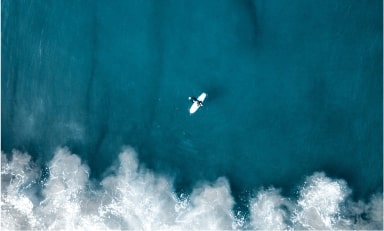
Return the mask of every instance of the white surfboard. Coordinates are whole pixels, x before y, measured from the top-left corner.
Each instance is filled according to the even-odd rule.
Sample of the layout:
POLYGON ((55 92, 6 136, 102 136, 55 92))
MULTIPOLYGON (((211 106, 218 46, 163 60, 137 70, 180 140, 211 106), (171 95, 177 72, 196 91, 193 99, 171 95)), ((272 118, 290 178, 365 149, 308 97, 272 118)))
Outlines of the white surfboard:
MULTIPOLYGON (((197 103, 199 102, 194 102, 190 108, 189 112, 191 113, 189 114, 192 114, 196 112, 201 106, 197 103)), ((205 99, 207 95, 205 95, 207 94, 203 92, 197 99, 198 100, 202 102, 204 102, 205 99)))

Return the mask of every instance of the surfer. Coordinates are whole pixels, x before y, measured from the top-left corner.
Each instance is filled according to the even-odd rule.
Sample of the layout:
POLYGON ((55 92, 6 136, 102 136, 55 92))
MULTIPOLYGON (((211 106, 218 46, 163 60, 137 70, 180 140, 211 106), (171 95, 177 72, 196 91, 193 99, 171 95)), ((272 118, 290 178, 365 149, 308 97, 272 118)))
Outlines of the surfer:
POLYGON ((207 94, 203 92, 198 98, 192 97, 188 97, 189 100, 192 101, 192 105, 189 110, 190 114, 192 114, 196 112, 199 108, 203 106, 203 103, 207 95, 207 94))
POLYGON ((193 97, 188 97, 188 99, 194 103, 197 103, 199 107, 203 106, 203 104, 201 100, 200 102, 197 98, 193 97))

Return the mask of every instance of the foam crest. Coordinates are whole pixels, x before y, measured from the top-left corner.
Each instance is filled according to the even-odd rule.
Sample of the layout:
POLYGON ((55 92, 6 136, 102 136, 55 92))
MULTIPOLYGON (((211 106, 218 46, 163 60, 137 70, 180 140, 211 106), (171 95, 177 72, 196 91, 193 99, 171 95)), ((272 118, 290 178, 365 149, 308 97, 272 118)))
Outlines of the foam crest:
POLYGON ((29 221, 36 224, 36 219, 33 213, 33 201, 36 201, 32 187, 36 182, 39 176, 39 172, 35 166, 30 162, 31 158, 29 155, 17 151, 13 151, 12 156, 12 161, 8 160, 5 154, 2 152, 1 161, 1 188, 2 194, 1 198, 2 202, 1 209, 1 227, 7 227, 10 229, 25 229, 30 227, 27 221, 29 221), (28 193, 27 196, 24 192, 28 193))
POLYGON ((45 228, 50 229, 59 229, 64 226, 68 229, 76 229, 78 225, 81 225, 83 202, 87 200, 85 189, 88 183, 89 170, 87 166, 82 164, 79 157, 70 153, 67 149, 58 149, 58 150, 53 158, 49 163, 49 177, 44 186, 42 193, 45 199, 39 203, 39 213, 44 215, 45 219, 42 221, 45 228))
POLYGON ((103 205, 100 209, 100 213, 104 217, 113 217, 114 221, 111 228, 134 229, 141 229, 143 228, 147 230, 160 229, 231 229, 233 218, 232 209, 234 202, 230 194, 229 185, 225 179, 221 178, 216 181, 213 185, 204 185, 200 188, 194 190, 190 197, 182 198, 178 197, 174 192, 171 182, 163 177, 157 176, 145 169, 140 169, 135 158, 135 152, 130 148, 126 148, 123 153, 119 155, 120 165, 117 169, 115 174, 106 178, 101 183, 105 191, 102 197, 103 205))
POLYGON ((207 182, 195 187, 190 195, 175 193, 172 180, 154 173, 143 167, 138 163, 135 150, 127 146, 120 154, 118 163, 110 168, 107 176, 98 185, 89 179, 89 167, 83 164, 78 156, 71 153, 65 148, 58 149, 53 158, 48 164, 48 178, 41 182, 41 168, 33 163, 29 155, 14 151, 10 160, 2 153, 1 177, 2 181, 1 205, 1 228, 10 230, 21 229, 55 230, 59 229, 76 230, 142 229, 147 230, 159 229, 176 230, 217 229, 225 230, 250 228, 268 230, 339 229, 383 229, 383 194, 373 194, 369 202, 355 202, 349 199, 351 192, 345 181, 332 179, 321 173, 315 173, 306 179, 305 183, 299 189, 298 200, 292 200, 281 195, 279 190, 272 187, 259 190, 249 201, 249 225, 245 218, 235 214, 233 209, 235 202, 231 194, 229 181, 222 177, 211 183, 207 182))
POLYGON ((14 152, 12 160, 7 160, 6 156, 2 154, 2 177, 4 190, 2 190, 2 228, 11 229, 44 229, 49 230, 66 229, 70 230, 79 229, 143 229, 147 230, 160 229, 232 229, 234 218, 232 210, 234 202, 229 189, 229 183, 222 177, 212 184, 206 183, 195 189, 190 196, 179 196, 174 192, 171 181, 164 177, 155 175, 146 169, 139 166, 134 150, 128 147, 119 156, 119 163, 115 166, 111 167, 109 176, 101 181, 101 189, 95 190, 93 184, 89 179, 89 168, 83 164, 78 156, 72 154, 65 148, 58 149, 53 158, 48 164, 49 176, 45 182, 40 182, 42 187, 41 192, 43 199, 37 200, 32 193, 24 185, 36 184, 40 174, 37 166, 33 166, 28 155, 14 152))
POLYGON ((272 230, 331 230, 340 229, 344 230, 355 229, 359 230, 363 229, 367 230, 370 229, 381 230, 383 227, 383 194, 374 194, 368 204, 361 201, 355 202, 349 199, 351 191, 347 186, 346 182, 342 180, 337 180, 326 177, 324 173, 314 173, 312 176, 308 177, 299 190, 299 196, 297 200, 293 201, 280 195, 280 191, 272 187, 266 190, 262 189, 254 197, 250 199, 250 224, 253 229, 272 230))
POLYGON ((293 206, 290 201, 285 198, 281 197, 279 190, 273 188, 269 188, 269 189, 258 192, 255 198, 251 199, 250 204, 251 224, 254 229, 271 230, 286 230, 290 228, 287 221, 289 220, 289 210, 291 210, 293 206))
POLYGON ((107 222, 110 228, 131 229, 142 229, 167 228, 172 222, 170 218, 175 216, 174 205, 176 203, 171 184, 168 180, 160 176, 157 177, 152 173, 144 169, 140 169, 137 162, 134 151, 130 148, 126 148, 119 156, 120 166, 116 168, 115 173, 104 179, 101 183, 104 189, 101 195, 101 206, 98 211, 104 219, 109 221, 107 222))
POLYGON ((305 228, 321 230, 326 229, 332 229, 334 224, 340 219, 340 205, 350 193, 350 191, 347 187, 345 182, 341 180, 331 180, 330 178, 326 177, 324 173, 316 173, 308 178, 300 192, 300 197, 297 203, 299 208, 295 212, 295 218, 294 220, 305 228))
POLYGON ((192 204, 178 214, 177 222, 182 225, 183 228, 188 229, 215 229, 213 230, 222 229, 234 229, 238 227, 238 222, 233 213, 232 209, 234 205, 234 201, 231 195, 228 181, 224 178, 219 178, 213 185, 205 185, 202 187, 196 189, 192 192, 190 200, 192 204))

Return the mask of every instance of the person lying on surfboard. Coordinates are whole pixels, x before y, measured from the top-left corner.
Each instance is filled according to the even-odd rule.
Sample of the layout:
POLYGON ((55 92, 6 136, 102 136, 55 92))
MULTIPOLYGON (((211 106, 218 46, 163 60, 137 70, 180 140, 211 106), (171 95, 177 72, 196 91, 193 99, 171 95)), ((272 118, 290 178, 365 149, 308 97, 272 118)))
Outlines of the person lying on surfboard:
POLYGON ((203 104, 201 100, 200 102, 197 98, 193 97, 188 97, 188 99, 194 103, 197 102, 200 107, 204 105, 203 104))
POLYGON ((189 100, 192 101, 192 105, 189 110, 190 114, 192 114, 196 112, 199 108, 203 106, 203 103, 207 95, 207 94, 203 92, 198 98, 192 97, 188 97, 189 100))

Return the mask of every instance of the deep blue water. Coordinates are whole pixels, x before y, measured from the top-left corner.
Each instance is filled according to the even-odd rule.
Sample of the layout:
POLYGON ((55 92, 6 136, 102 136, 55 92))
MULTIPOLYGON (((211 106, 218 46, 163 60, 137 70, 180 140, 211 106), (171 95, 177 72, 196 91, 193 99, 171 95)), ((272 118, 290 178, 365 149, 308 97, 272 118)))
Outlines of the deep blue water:
POLYGON ((22 0, 18 1, 2 1, 1 36, 2 41, 1 64, 1 150, 9 155, 13 149, 29 153, 42 166, 52 159, 57 147, 67 147, 89 166, 92 179, 100 180, 107 175, 106 170, 117 161, 118 155, 126 144, 136 149, 138 161, 151 171, 171 178, 176 191, 189 193, 202 182, 211 182, 222 176, 228 179, 230 189, 238 205, 261 187, 273 186, 282 189, 281 193, 289 197, 294 196, 306 177, 316 172, 324 172, 328 177, 346 180, 354 199, 368 200, 373 193, 383 193, 383 44, 382 1, 327 0, 323 1, 259 1, 255 0, 195 1, 33 1, 22 0), (204 90, 208 95, 205 104, 194 116, 188 114, 188 96, 198 96, 204 90))

